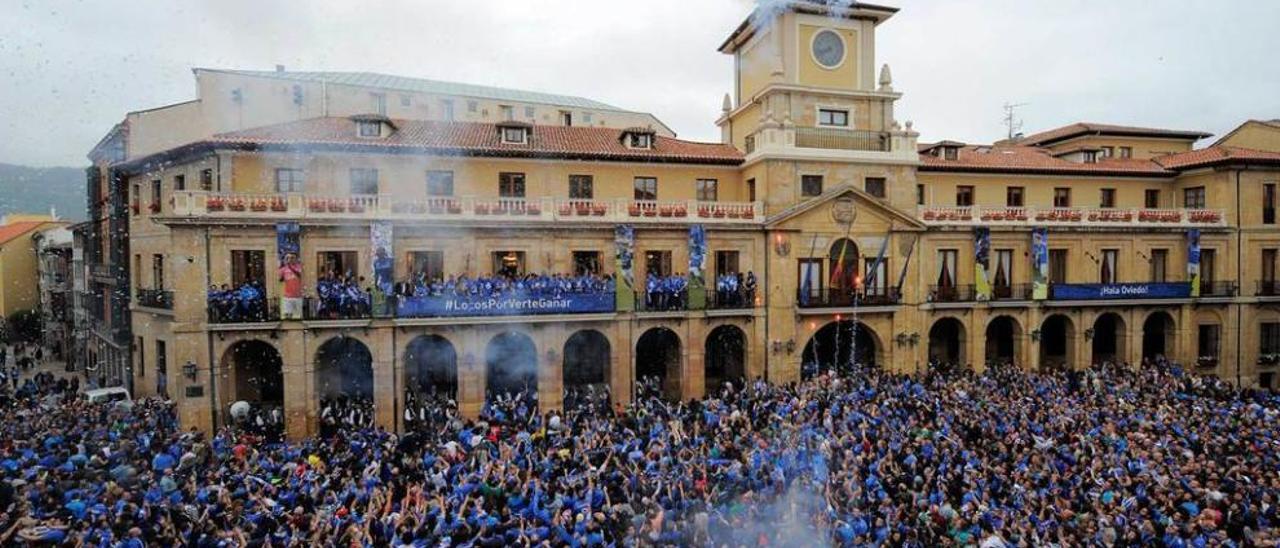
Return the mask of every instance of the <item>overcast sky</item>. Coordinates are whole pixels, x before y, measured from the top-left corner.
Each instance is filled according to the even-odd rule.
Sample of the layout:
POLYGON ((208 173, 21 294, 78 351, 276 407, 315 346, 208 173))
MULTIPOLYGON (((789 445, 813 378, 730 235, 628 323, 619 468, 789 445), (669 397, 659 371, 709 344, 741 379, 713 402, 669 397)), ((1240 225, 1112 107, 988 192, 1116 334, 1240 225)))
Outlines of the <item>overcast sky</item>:
MULTIPOLYGON (((292 69, 369 71, 585 96, 627 108, 654 113, 685 138, 714 140, 722 95, 732 87, 732 59, 714 50, 751 10, 753 0, 564 0, 420 1, 132 0, 0 0, 0 162, 40 165, 84 165, 86 152, 126 112, 195 98, 191 66, 270 70, 278 62, 292 69)), ((883 0, 903 9, 879 29, 877 62, 891 64, 897 90, 906 93, 896 109, 900 120, 913 120, 922 140, 951 139, 984 143, 1003 136, 1001 103, 1029 103, 1019 111, 1027 133, 1079 120, 1225 132, 1246 118, 1280 118, 1280 1, 1170 1, 883 0)))

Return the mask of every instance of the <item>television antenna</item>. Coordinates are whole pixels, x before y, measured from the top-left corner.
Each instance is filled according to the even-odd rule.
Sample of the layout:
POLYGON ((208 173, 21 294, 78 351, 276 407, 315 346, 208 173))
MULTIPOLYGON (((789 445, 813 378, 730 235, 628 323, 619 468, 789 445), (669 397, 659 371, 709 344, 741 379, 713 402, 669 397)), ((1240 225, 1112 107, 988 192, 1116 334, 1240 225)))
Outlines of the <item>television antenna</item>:
POLYGON ((1016 110, 1021 107, 1029 105, 1029 103, 1015 103, 1013 104, 1005 102, 1002 107, 1004 112, 1004 116, 1001 122, 1006 126, 1007 132, 1007 139, 1012 140, 1022 127, 1024 122, 1016 116, 1016 110))

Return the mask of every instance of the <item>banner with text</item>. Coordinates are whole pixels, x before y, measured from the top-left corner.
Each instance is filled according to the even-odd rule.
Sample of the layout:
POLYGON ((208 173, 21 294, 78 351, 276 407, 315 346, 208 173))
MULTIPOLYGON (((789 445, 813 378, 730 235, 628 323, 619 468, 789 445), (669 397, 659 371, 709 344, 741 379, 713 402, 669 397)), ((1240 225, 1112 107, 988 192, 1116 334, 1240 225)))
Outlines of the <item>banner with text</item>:
POLYGON ((403 297, 398 300, 396 315, 401 318, 532 315, 590 313, 606 313, 615 311, 615 293, 582 293, 555 295, 535 295, 529 292, 516 291, 493 296, 473 295, 448 295, 403 297))
POLYGON ((1031 249, 1033 290, 1032 295, 1033 300, 1044 300, 1048 298, 1049 254, 1047 240, 1047 228, 1034 228, 1032 232, 1032 242, 1031 249))
POLYGON ((302 319, 303 313, 302 265, 300 259, 300 226, 296 223, 280 223, 276 225, 277 233, 278 274, 282 289, 280 307, 281 319, 302 319))
POLYGON ((989 277, 990 261, 990 229, 985 227, 977 227, 975 231, 975 298, 979 301, 990 301, 992 294, 992 290, 989 277))
POLYGON ((623 225, 615 226, 616 296, 616 311, 627 311, 634 310, 635 304, 635 281, 633 267, 635 238, 633 225, 623 225))
POLYGON ((1128 299, 1187 298, 1191 296, 1191 285, 1183 281, 1173 283, 1131 283, 1109 284, 1054 284, 1053 289, 1053 300, 1095 300, 1128 299))
POLYGON ((393 277, 394 266, 392 249, 393 233, 393 228, 390 222, 373 222, 371 226, 372 276, 375 298, 383 299, 392 292, 394 282, 393 277))

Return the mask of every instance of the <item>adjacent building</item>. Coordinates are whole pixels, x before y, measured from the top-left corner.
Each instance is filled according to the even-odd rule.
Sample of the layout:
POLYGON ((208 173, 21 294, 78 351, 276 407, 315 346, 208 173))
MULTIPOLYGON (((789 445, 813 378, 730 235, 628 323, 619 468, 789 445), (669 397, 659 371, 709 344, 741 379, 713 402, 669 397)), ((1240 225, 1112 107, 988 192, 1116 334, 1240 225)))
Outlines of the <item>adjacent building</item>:
POLYGON ((18 312, 37 310, 41 307, 36 236, 42 231, 64 225, 51 215, 10 214, 0 221, 0 317, 7 318, 18 312))
POLYGON ((67 359, 73 347, 74 328, 73 267, 73 240, 71 231, 66 227, 57 227, 38 232, 33 236, 36 251, 39 298, 39 308, 43 322, 42 342, 47 356, 60 361, 67 359))
POLYGON ((85 243, 97 337, 128 357, 126 375, 140 395, 165 392, 177 399, 184 423, 206 429, 219 425, 235 400, 282 407, 291 436, 315 433, 322 399, 347 393, 372 397, 379 424, 398 428, 406 404, 423 393, 445 392, 474 416, 487 394, 520 388, 536 389, 543 407, 559 407, 566 387, 607 387, 617 403, 629 402, 640 379, 655 379, 669 398, 696 398, 718 383, 758 378, 785 383, 857 361, 910 372, 943 361, 982 367, 997 360, 1031 368, 1081 368, 1102 359, 1135 365, 1161 356, 1243 385, 1274 387, 1280 340, 1276 271, 1275 191, 1280 179, 1280 126, 1253 121, 1203 149, 1204 132, 1081 123, 992 144, 918 143, 912 123, 899 121, 891 72, 875 63, 875 32, 897 9, 861 3, 843 6, 797 1, 755 11, 719 48, 735 59, 735 80, 719 119, 721 143, 680 140, 654 118, 585 100, 366 75, 196 70, 201 98, 160 114, 134 112, 95 149, 85 243), (539 293, 523 287, 490 296, 422 283, 500 274, 608 277, 599 287, 539 293), (721 291, 722 280, 756 280, 755 291, 721 291), (650 289, 674 278, 688 286, 668 296, 650 289), (160 131, 182 117, 186 133, 160 131))

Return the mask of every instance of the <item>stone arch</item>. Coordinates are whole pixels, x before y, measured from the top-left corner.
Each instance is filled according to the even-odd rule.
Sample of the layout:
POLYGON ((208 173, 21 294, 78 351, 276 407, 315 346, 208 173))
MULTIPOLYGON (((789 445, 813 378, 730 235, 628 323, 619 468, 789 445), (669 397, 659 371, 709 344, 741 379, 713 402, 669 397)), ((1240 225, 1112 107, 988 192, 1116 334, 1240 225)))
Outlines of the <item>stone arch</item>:
POLYGON ((930 329, 928 340, 928 359, 933 363, 946 363, 954 365, 967 365, 967 336, 964 323, 957 318, 949 316, 936 320, 930 329))
POLYGON ((1040 369, 1073 369, 1075 362, 1075 347, 1076 335, 1074 323, 1066 314, 1054 314, 1049 316, 1042 322, 1040 330, 1040 369))
POLYGON ((407 392, 424 395, 439 395, 452 399, 456 398, 458 386, 458 357, 456 349, 452 342, 444 336, 436 334, 428 334, 415 337, 407 346, 404 352, 405 383, 407 392))
POLYGON ((1162 356, 1166 357, 1173 353, 1176 344, 1176 322, 1172 315, 1165 311, 1159 310, 1149 314, 1143 323, 1142 348, 1142 360, 1154 359, 1162 356))
POLYGON ((358 339, 341 335, 329 339, 318 348, 315 359, 316 393, 323 399, 341 397, 358 398, 372 400, 374 392, 373 381, 372 355, 368 347, 358 339))
POLYGON ((854 365, 875 366, 879 365, 879 353, 882 347, 878 335, 865 322, 843 319, 837 319, 826 324, 812 335, 802 351, 801 358, 801 377, 805 380, 828 370, 846 372, 852 370, 854 365))
POLYGON ((672 400, 680 400, 681 354, 682 344, 679 335, 670 329, 663 327, 654 327, 644 332, 636 343, 636 358, 635 375, 638 383, 656 382, 661 387, 660 392, 666 398, 672 400))
POLYGON ((243 401, 265 407, 282 407, 284 400, 283 362, 279 350, 268 342, 256 339, 247 339, 233 343, 223 352, 222 361, 223 370, 230 372, 232 377, 230 402, 243 401))
POLYGON ((986 365, 990 366, 994 364, 1016 364, 1021 358, 1023 331, 1021 324, 1015 317, 1008 315, 1001 315, 993 318, 988 322, 985 335, 986 339, 985 353, 986 365))
POLYGON ((494 336, 486 346, 486 391, 488 395, 509 394, 527 390, 536 392, 538 384, 538 356, 535 343, 529 335, 514 331, 507 331, 494 336))
POLYGON ((1091 363, 1096 364, 1106 361, 1113 363, 1123 363, 1127 355, 1127 326, 1123 316, 1115 312, 1105 312, 1096 318, 1092 327, 1091 350, 1091 363))
POLYGON ((563 348, 563 382, 565 387, 589 386, 593 385, 607 387, 609 382, 612 349, 608 338, 599 331, 592 329, 584 329, 574 332, 566 341, 563 348))
POLYGON ((726 382, 731 382, 739 388, 746 382, 746 352, 747 338, 742 329, 735 325, 727 324, 713 328, 706 338, 704 360, 704 385, 709 392, 719 388, 726 382))

